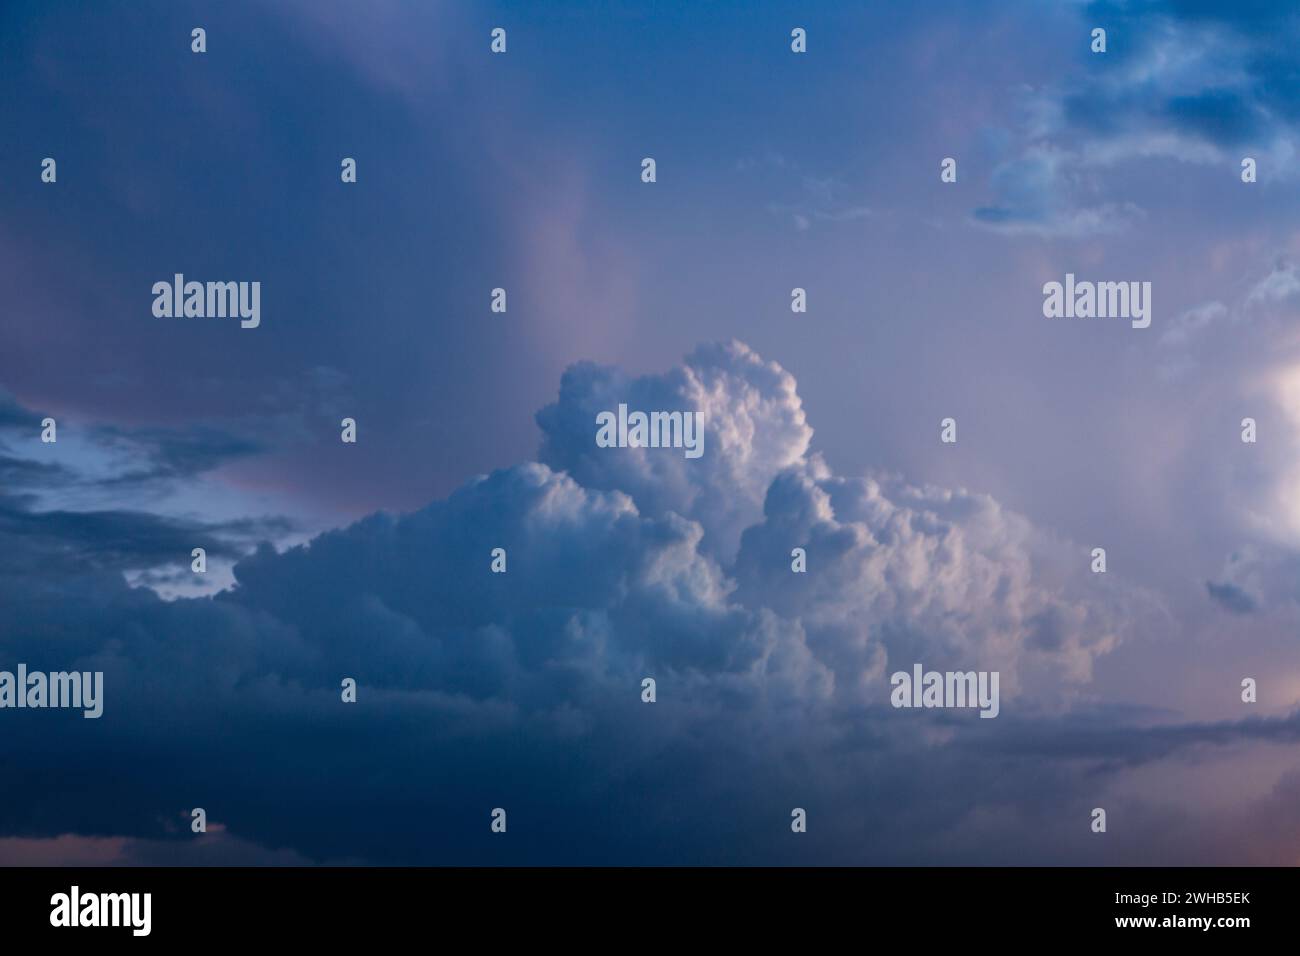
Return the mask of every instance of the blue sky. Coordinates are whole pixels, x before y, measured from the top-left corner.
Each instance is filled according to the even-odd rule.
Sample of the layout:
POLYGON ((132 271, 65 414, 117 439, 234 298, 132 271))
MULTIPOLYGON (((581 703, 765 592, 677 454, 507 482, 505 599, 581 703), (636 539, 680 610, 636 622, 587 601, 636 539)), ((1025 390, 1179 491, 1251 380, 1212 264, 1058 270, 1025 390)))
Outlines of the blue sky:
POLYGON ((1297 166, 1300 16, 1273 3, 942 3, 904 12, 890 5, 289 3, 7 4, 0 16, 0 664, 105 670, 105 716, 0 712, 0 860, 138 862, 1293 863, 1300 852, 1296 631, 1300 565, 1297 166), (705 459, 598 455, 590 422, 626 398, 706 411, 705 459), (1003 673, 1002 715, 987 722, 889 709, 888 673, 916 662, 1003 673), (1152 325, 1043 318, 1042 285, 1065 276, 1153 283, 1152 325), (180 272, 193 279, 261 281, 262 324, 153 317, 151 284, 180 272), (485 823, 492 806, 511 808, 509 842, 493 841, 485 823), (206 545, 213 569, 196 583, 188 553, 206 545), (185 824, 196 805, 217 825, 196 839, 185 824), (807 579, 788 573, 792 546, 810 549, 807 579), (791 842, 792 806, 809 808, 810 832, 791 842), (341 676, 359 679, 358 704, 339 702, 341 676), (508 548, 509 573, 490 575, 487 554, 508 548), (1087 830, 1093 806, 1111 814, 1105 836, 1087 830), (358 420, 357 445, 337 440, 342 416, 358 420), (654 674, 661 699, 642 705, 640 678, 654 674), (937 440, 944 416, 960 423, 956 446, 937 440), (1241 678, 1260 680, 1259 702, 1240 702, 1241 678), (1108 549, 1107 575, 1087 571, 1096 546, 1108 549), (58 443, 39 442, 43 417, 59 420, 58 443), (357 158, 358 183, 339 182, 343 156, 357 158), (190 53, 192 27, 207 29, 208 53, 190 53), (488 52, 495 26, 508 30, 508 53, 488 52), (808 289, 808 313, 789 311, 794 286, 808 289), (957 183, 939 182, 942 158, 958 159, 957 183), (1245 416, 1258 420, 1258 444, 1238 440, 1245 416), (793 27, 807 29, 808 53, 790 53, 793 27), (1089 52, 1092 28, 1107 29, 1107 53, 1089 52), (508 289, 508 313, 488 310, 496 286, 508 289), (45 156, 58 159, 58 183, 39 180, 45 156), (658 182, 640 182, 642 157, 656 158, 658 182), (1241 182, 1242 158, 1257 160, 1258 182, 1241 182))

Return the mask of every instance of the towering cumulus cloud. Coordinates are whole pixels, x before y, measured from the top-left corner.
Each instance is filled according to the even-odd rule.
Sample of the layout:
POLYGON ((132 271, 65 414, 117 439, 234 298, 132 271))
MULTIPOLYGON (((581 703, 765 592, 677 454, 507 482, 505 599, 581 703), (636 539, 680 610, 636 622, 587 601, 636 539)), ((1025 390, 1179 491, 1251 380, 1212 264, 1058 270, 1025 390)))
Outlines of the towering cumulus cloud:
MULTIPOLYGON (((38 590, 24 584, 16 516, 40 526, 43 517, 10 500, 0 623, 8 656, 105 673, 102 720, 67 722, 18 711, 4 739, 7 778, 44 781, 0 799, 1 852, 32 854, 32 842, 62 834, 120 839, 122 858, 157 858, 162 846, 183 859, 201 859, 186 825, 188 808, 202 805, 228 836, 280 858, 423 862, 692 862, 909 859, 912 838, 882 836, 904 818, 927 832, 966 827, 963 846, 980 846, 979 813, 1003 801, 991 741, 1013 741, 1025 713, 1054 713, 1119 638, 1106 599, 1072 597, 1054 569, 1077 560, 987 497, 876 478, 839 478, 816 456, 792 375, 737 342, 700 348, 667 374, 637 378, 584 362, 565 373, 558 401, 539 412, 541 459, 473 479, 447 498, 408 515, 377 514, 279 554, 266 544, 234 565, 235 586, 213 597, 162 600, 147 588, 129 588, 102 553, 38 590), (939 669, 1001 671, 1004 700, 999 721, 963 721, 962 715, 900 714, 889 707, 888 672, 917 662, 939 669), (693 461, 670 449, 596 448, 595 414, 618 405, 703 411, 706 455, 693 461), (796 846, 783 839, 790 806, 808 807, 817 823, 796 846), (492 842, 487 813, 497 805, 510 810, 510 839, 492 842), (969 792, 953 804, 933 777, 960 773, 969 792), (358 683, 356 704, 339 699, 344 677, 358 683), (805 549, 807 573, 791 572, 791 549, 805 549), (506 549, 506 573, 489 570, 494 548, 506 549), (640 699, 645 677, 657 681, 653 705, 640 699)), ((66 514, 39 539, 44 552, 69 521, 66 514)))
POLYGON ((705 532, 704 548, 714 555, 732 555, 744 528, 760 517, 767 488, 778 473, 804 459, 813 431, 806 423, 793 377, 774 362, 766 362, 743 344, 734 342, 698 348, 681 366, 664 375, 631 379, 616 369, 584 363, 571 367, 562 378, 559 400, 538 413, 537 420, 544 433, 540 461, 568 473, 585 487, 622 490, 634 497, 641 512, 656 516, 671 512, 698 522, 705 532), (684 409, 702 412, 706 426, 705 454, 698 460, 678 460, 650 449, 600 449, 592 439, 596 413, 616 407, 621 401, 633 408, 684 409))

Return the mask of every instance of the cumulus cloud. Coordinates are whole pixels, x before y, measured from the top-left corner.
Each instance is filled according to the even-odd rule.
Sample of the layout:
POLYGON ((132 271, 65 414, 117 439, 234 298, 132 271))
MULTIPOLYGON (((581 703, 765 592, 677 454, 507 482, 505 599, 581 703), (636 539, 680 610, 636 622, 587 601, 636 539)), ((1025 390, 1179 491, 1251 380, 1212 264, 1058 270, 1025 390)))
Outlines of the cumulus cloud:
POLYGON ((1117 646, 1120 628, 1103 611, 1044 580, 1038 568, 1052 566, 1051 543, 1020 516, 1008 512, 990 497, 945 489, 912 487, 894 478, 836 478, 816 456, 801 469, 784 472, 770 487, 764 520, 746 530, 736 573, 743 602, 765 604, 801 621, 818 653, 834 663, 836 672, 880 694, 879 673, 887 657, 891 669, 918 661, 943 669, 983 669, 1003 672, 1003 687, 1016 691, 1020 677, 1033 673, 1059 694, 1058 680, 1083 681, 1090 677, 1093 659, 1117 646), (790 578, 789 555, 792 546, 805 546, 816 573, 790 578))
POLYGON ((704 547, 711 553, 730 556, 743 529, 759 517, 769 484, 778 473, 800 461, 807 452, 813 432, 806 422, 793 377, 774 362, 766 362, 740 342, 703 346, 687 357, 683 365, 667 373, 630 379, 617 369, 584 363, 571 367, 563 376, 558 401, 536 414, 544 436, 539 456, 542 462, 571 474, 583 487, 626 490, 646 514, 660 515, 670 511, 699 523, 705 532, 704 547), (622 403, 632 410, 689 410, 704 413, 706 453, 697 461, 651 449, 602 449, 593 442, 596 415, 622 403))
MULTIPOLYGON (((558 401, 539 412, 542 460, 495 471, 408 515, 377 514, 279 553, 266 544, 235 564, 235 586, 213 597, 166 600, 122 580, 123 556, 89 556, 36 583, 15 569, 36 554, 27 535, 13 536, 14 563, 0 566, 0 649, 6 662, 105 671, 105 715, 95 722, 59 712, 11 711, 0 752, 13 771, 0 781, 0 856, 76 851, 121 860, 184 857, 190 835, 175 821, 195 805, 227 825, 230 838, 189 854, 193 861, 239 858, 487 863, 915 861, 918 845, 904 833, 949 834, 920 846, 930 860, 989 850, 983 813, 1034 814, 1078 783, 1072 762, 1045 774, 1032 793, 1009 790, 1005 772, 1019 760, 1015 739, 1040 749, 1045 726, 1071 726, 1061 689, 1086 684, 1094 664, 1123 638, 1124 594, 1117 588, 1071 593, 1081 554, 983 495, 911 485, 894 476, 838 477, 816 456, 792 376, 739 342, 697 348, 678 369, 639 378, 584 362, 565 373, 558 401), (901 714, 888 706, 888 671, 920 662, 933 668, 1004 672, 1002 718, 980 722, 972 712, 901 714), (596 449, 595 411, 618 405, 705 412, 705 457, 689 461, 673 449, 596 449), (794 847, 780 839, 792 805, 818 813, 817 833, 794 847), (487 812, 498 805, 510 812, 512 840, 491 843, 487 812), (340 702, 342 678, 358 680, 358 703, 340 702), (792 574, 790 549, 807 550, 808 573, 792 574), (507 573, 489 571, 492 549, 506 549, 507 573), (640 702, 643 678, 657 680, 657 703, 640 702), (965 782, 959 797, 944 780, 955 773, 965 782)), ((1031 826, 1006 853, 1032 857, 1038 831, 1031 826)), ((81 553, 75 532, 48 521, 46 531, 81 553)))
POLYGON ((700 550, 729 568, 734 558, 734 599, 744 608, 769 610, 814 632, 819 659, 831 666, 843 689, 874 680, 877 693, 888 647, 917 659, 938 654, 957 664, 1007 670, 1013 681, 1022 656, 1055 666, 1063 676, 1086 680, 1094 657, 1112 648, 1119 637, 1114 626, 1035 579, 1033 553, 1045 547, 1028 522, 988 498, 945 489, 918 489, 900 481, 837 478, 809 448, 812 435, 791 375, 738 341, 701 347, 670 373, 629 379, 614 368, 583 364, 566 372, 558 401, 537 414, 543 433, 541 460, 572 475, 582 487, 624 490, 642 515, 684 517, 703 528, 700 550), (596 414, 622 403, 633 409, 703 411, 706 454, 696 461, 661 449, 606 449, 593 443, 596 414), (789 567, 794 546, 807 549, 817 573, 797 577, 789 567))

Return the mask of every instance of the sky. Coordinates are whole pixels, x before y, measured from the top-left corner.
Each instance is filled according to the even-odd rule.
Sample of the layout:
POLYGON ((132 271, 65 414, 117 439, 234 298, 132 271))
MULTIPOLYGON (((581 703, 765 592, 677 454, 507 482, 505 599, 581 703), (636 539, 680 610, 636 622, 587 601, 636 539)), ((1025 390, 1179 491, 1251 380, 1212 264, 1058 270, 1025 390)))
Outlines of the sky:
POLYGON ((104 714, 0 708, 0 864, 1293 864, 1300 860, 1300 254, 1300 13, 1276 2, 940 2, 922 6, 759 2, 15 3, 0 11, 0 669, 103 671, 104 714), (1000 715, 891 707, 891 673, 924 667, 1001 674, 1000 715), (618 406, 702 412, 706 452, 596 447, 595 414, 618 406), (262 321, 155 316, 151 286, 178 273, 199 281, 259 281, 262 321), (1042 287, 1065 279, 1150 282, 1152 321, 1044 317, 1042 287), (207 549, 208 571, 191 571, 192 548, 207 549))

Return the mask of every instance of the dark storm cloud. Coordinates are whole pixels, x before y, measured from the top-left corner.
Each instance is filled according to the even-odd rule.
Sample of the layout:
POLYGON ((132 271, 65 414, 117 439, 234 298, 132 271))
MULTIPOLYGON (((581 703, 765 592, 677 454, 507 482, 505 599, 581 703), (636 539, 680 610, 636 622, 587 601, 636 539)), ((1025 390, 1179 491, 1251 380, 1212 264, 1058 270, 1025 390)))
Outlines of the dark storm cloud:
POLYGON ((1217 577, 1204 581, 1208 596, 1218 605, 1235 614, 1247 615, 1259 612, 1294 611, 1300 603, 1300 558, 1293 549, 1275 545, 1253 544, 1229 553, 1217 577))
POLYGON ((2 560, 11 572, 45 576, 75 566, 124 569, 186 560, 197 543, 204 544, 210 556, 236 558, 245 550, 228 539, 235 536, 261 538, 284 532, 284 525, 275 521, 263 526, 243 521, 236 524, 208 523, 169 518, 146 512, 114 511, 69 512, 63 511, 31 511, 0 496, 0 540, 5 544, 2 560))
POLYGON ((34 416, 26 409, 10 394, 0 387, 0 428, 6 428, 28 426, 39 426, 39 416, 34 416))
POLYGON ((187 478, 209 471, 223 464, 266 452, 268 448, 264 444, 211 427, 197 426, 184 429, 125 429, 117 427, 101 426, 91 430, 89 439, 110 451, 122 451, 133 460, 147 463, 144 467, 130 469, 103 479, 103 484, 143 484, 187 478))
POLYGON ((1282 126, 1299 120, 1300 76, 1293 50, 1300 35, 1300 16, 1292 5, 1260 2, 1222 4, 1176 0, 1155 0, 1133 3, 1096 2, 1087 8, 1086 21, 1108 27, 1124 60, 1149 70, 1145 84, 1127 90, 1117 87, 1107 93, 1096 85, 1071 97, 1071 114, 1102 132, 1106 123, 1118 123, 1149 134, 1167 126, 1222 146, 1263 145, 1259 137, 1271 138, 1288 131, 1282 126), (1162 55, 1168 64, 1163 68, 1151 62, 1162 55), (1087 115, 1099 118, 1097 123, 1087 123, 1087 115))
POLYGON ((1162 157, 1189 163, 1237 163, 1246 154, 1279 161, 1265 164, 1265 176, 1286 175, 1286 161, 1300 132, 1300 72, 1293 52, 1300 37, 1300 17, 1284 6, 1182 4, 1176 2, 1102 3, 1062 10, 1074 20, 1079 44, 1054 83, 1015 92, 1027 120, 1018 127, 1019 151, 1000 160, 988 179, 993 201, 973 210, 974 221, 1002 232, 1077 238, 1123 231, 1143 213, 1121 180, 1106 173, 1123 159, 1162 157), (1088 52, 1090 30, 1106 29, 1106 53, 1088 52), (1116 198, 1099 202, 1096 196, 1105 192, 1116 198))
MULTIPOLYGON (((265 444, 218 427, 201 424, 175 428, 129 427, 91 423, 87 425, 62 423, 61 438, 66 449, 70 437, 78 446, 64 461, 38 461, 17 455, 17 449, 41 442, 42 415, 0 395, 0 450, 9 449, 0 462, 9 479, 6 488, 40 489, 58 485, 93 484, 108 488, 124 485, 148 485, 191 478, 232 462, 267 452, 265 444)), ((51 442, 51 453, 59 447, 51 442)))
POLYGON ((1250 613, 1258 609, 1258 601, 1241 588, 1229 582, 1221 582, 1207 581, 1205 584, 1207 592, 1212 599, 1230 611, 1243 614, 1250 613))
POLYGON ((91 569, 137 570, 162 565, 188 564, 192 548, 202 545, 211 558, 232 560, 246 553, 254 542, 283 537, 293 524, 279 517, 206 520, 164 514, 142 508, 53 508, 41 502, 71 492, 112 496, 128 491, 143 495, 164 494, 220 466, 258 454, 263 450, 256 442, 207 425, 173 429, 63 424, 59 441, 47 445, 40 441, 40 416, 10 398, 0 402, 0 562, 8 573, 32 579, 91 569), (27 457, 38 451, 47 453, 42 461, 27 457), (65 450, 64 460, 49 460, 65 450))
POLYGON ((1139 725, 1105 714, 1080 714, 1044 723, 1019 721, 1014 718, 995 732, 985 732, 979 742, 968 741, 963 744, 977 750, 1059 761, 1084 761, 1095 770, 1115 770, 1156 762, 1195 747, 1259 743, 1300 744, 1300 710, 1282 717, 1255 717, 1232 721, 1139 725))
POLYGON ((75 472, 66 466, 53 462, 40 462, 10 455, 0 454, 0 488, 40 488, 47 489, 69 484, 75 481, 75 472))

